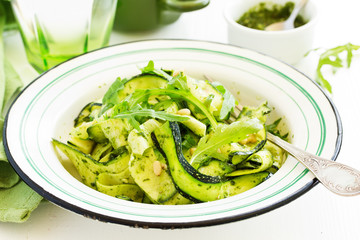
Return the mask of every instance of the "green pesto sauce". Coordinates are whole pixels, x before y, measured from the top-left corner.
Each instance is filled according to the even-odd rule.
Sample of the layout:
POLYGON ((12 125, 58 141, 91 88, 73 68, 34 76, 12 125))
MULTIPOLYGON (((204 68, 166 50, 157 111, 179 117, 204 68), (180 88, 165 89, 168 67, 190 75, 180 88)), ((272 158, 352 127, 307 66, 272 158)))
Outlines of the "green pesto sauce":
MULTIPOLYGON (((259 30, 264 30, 266 26, 267 26, 273 23, 281 21, 285 21, 290 15, 295 5, 293 2, 286 2, 285 5, 277 4, 269 2, 261 2, 248 10, 247 12, 243 14, 237 22, 242 25, 251 28, 259 30)), ((296 19, 294 24, 295 28, 303 25, 308 22, 299 14, 296 19)))

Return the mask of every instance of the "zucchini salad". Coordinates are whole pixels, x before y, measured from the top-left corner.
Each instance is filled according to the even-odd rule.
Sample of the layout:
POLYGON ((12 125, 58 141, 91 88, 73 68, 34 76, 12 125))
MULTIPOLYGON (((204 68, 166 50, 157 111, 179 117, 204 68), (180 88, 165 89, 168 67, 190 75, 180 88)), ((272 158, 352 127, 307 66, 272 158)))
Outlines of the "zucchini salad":
POLYGON ((100 102, 87 103, 74 121, 74 126, 69 135, 69 139, 65 144, 53 138, 52 142, 58 154, 68 158, 73 164, 84 184, 105 194, 122 199, 141 203, 177 205, 212 201, 229 197, 251 189, 266 180, 280 168, 287 157, 283 150, 266 140, 266 133, 270 132, 284 139, 288 138, 287 134, 281 135, 278 129, 279 119, 269 124, 265 123, 271 111, 266 102, 254 107, 246 106, 239 108, 236 98, 220 83, 194 79, 182 72, 176 73, 170 70, 157 69, 151 60, 146 67, 142 68, 140 74, 126 79, 116 78, 100 102))

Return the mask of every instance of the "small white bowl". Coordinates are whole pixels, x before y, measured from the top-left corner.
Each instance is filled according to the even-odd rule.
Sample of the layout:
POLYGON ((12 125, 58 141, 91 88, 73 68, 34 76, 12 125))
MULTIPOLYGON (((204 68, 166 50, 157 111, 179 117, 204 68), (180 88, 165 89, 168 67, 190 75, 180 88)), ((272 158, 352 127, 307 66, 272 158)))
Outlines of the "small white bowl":
MULTIPOLYGON (((310 0, 300 13, 308 22, 304 25, 295 29, 280 31, 270 31, 258 30, 243 26, 237 22, 244 13, 254 6, 261 2, 267 2, 267 0, 242 0, 240 1, 232 1, 225 7, 224 16, 227 22, 228 30, 228 43, 247 48, 267 54, 286 62, 286 63, 293 64, 297 63, 312 47, 315 27, 317 20, 317 10, 315 5, 310 0)), ((279 4, 284 4, 291 0, 270 0, 273 2, 279 4)))

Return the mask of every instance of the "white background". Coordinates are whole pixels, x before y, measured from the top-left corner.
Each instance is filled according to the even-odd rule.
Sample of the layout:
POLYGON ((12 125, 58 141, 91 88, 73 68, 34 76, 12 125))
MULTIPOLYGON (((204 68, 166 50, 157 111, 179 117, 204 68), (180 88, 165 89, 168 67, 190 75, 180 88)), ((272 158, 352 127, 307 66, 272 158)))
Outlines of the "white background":
MULTIPOLYGON (((21 224, 7 223, 0 223, 0 239, 112 239, 209 239, 337 239, 359 239, 360 233, 360 197, 339 197, 328 191, 320 184, 307 193, 289 204, 262 215, 234 223, 211 227, 176 230, 138 229, 120 225, 99 222, 65 210, 48 202, 41 203, 38 209, 34 211, 27 222, 21 224)), ((114 32, 111 39, 111 44, 129 41, 156 38, 197 39, 227 43, 227 29, 222 13, 223 7, 230 0, 211 0, 211 4, 204 9, 195 12, 183 14, 177 22, 158 30, 145 33, 127 34, 114 32)), ((335 75, 328 73, 334 92, 332 97, 339 111, 343 122, 344 136, 342 148, 337 161, 347 164, 360 170, 360 158, 358 154, 360 129, 358 121, 360 113, 358 105, 360 101, 359 93, 360 89, 360 57, 355 57, 352 68, 341 70, 335 75)), ((320 14, 313 48, 324 47, 333 47, 350 42, 360 45, 360 0, 312 0, 318 5, 320 14)), ((27 64, 19 33, 12 33, 5 36, 6 52, 10 57, 12 62, 23 79, 30 81, 38 74, 27 64)), ((295 66, 313 78, 318 56, 311 54, 295 66)))

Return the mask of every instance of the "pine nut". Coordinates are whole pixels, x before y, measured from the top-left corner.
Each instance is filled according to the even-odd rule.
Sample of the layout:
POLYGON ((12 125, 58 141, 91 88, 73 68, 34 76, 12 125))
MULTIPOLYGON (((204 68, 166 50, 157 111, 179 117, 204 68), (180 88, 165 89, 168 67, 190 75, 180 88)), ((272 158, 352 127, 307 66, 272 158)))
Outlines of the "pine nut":
POLYGON ((187 108, 183 108, 183 109, 178 110, 177 114, 182 115, 190 116, 191 115, 191 111, 188 109, 187 108))
POLYGON ((162 167, 160 162, 158 161, 154 161, 153 165, 153 169, 154 173, 156 176, 160 176, 162 172, 162 167))
POLYGON ((196 149, 197 148, 190 148, 190 150, 189 150, 191 155, 193 155, 196 149))
POLYGON ((239 143, 243 145, 245 145, 251 143, 256 143, 257 141, 256 135, 255 134, 251 134, 245 139, 240 141, 239 143))

